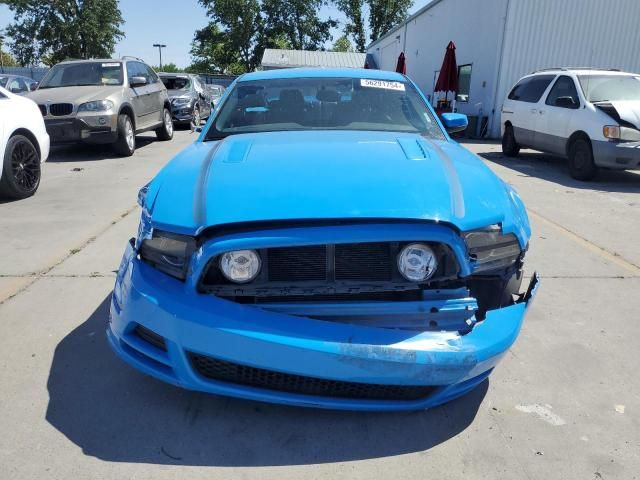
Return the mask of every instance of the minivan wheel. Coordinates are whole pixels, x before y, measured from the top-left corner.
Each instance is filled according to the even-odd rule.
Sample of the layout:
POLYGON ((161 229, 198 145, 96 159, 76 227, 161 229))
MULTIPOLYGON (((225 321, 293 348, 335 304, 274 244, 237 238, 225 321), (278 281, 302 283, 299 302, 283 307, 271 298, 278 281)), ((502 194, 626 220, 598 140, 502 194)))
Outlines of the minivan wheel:
POLYGON ((504 155, 508 157, 513 157, 517 156, 520 150, 520 146, 517 144, 514 133, 512 125, 506 125, 504 133, 502 137, 502 150, 504 155))
POLYGON ((598 169, 594 162, 592 148, 590 142, 584 138, 578 138, 572 142, 569 148, 569 159, 568 163, 570 175, 575 179, 585 181, 593 179, 596 176, 598 169))
POLYGON ((3 161, 3 171, 0 180, 0 195, 14 199, 22 199, 32 196, 38 188, 41 176, 41 171, 40 156, 37 149, 29 139, 22 135, 15 135, 8 140, 3 161))
POLYGON ((118 116, 117 129, 118 137, 113 146, 114 150, 120 155, 125 157, 132 156, 135 151, 135 130, 133 124, 129 115, 125 114, 121 114, 118 116))
POLYGON ((158 139, 162 141, 167 141, 172 139, 173 135, 173 122, 172 118, 171 113, 168 108, 164 108, 163 113, 163 122, 162 126, 155 130, 158 139))

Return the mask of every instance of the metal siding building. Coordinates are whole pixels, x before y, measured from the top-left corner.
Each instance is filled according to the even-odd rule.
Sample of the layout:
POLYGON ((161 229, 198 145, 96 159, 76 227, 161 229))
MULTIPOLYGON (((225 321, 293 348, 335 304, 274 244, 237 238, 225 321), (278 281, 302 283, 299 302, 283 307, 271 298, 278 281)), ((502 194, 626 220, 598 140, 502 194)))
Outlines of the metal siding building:
POLYGON ((449 41, 455 41, 458 66, 471 64, 471 74, 468 102, 457 102, 458 111, 476 117, 481 107, 484 116, 489 116, 489 135, 495 137, 500 135, 500 110, 505 96, 520 77, 537 69, 561 66, 586 66, 640 72, 640 0, 504 0, 434 0, 366 49, 382 70, 394 70, 399 53, 405 51, 408 75, 429 95, 433 94, 433 87, 449 41))
POLYGON ((315 51, 299 50, 265 49, 261 63, 262 68, 265 70, 285 68, 305 67, 332 68, 363 68, 365 64, 366 54, 362 53, 348 52, 315 51))

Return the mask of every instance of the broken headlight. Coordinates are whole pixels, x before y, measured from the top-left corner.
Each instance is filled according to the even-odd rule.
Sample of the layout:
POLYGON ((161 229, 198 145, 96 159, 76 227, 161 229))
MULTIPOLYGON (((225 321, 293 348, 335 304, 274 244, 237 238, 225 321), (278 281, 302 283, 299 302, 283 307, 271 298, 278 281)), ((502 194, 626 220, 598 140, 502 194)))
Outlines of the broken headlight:
POLYGON ((161 271, 176 278, 183 280, 186 278, 189 260, 195 249, 195 239, 191 237, 162 231, 154 230, 151 238, 143 240, 139 251, 141 259, 152 265, 161 271))
POLYGON ((482 273, 507 268, 513 265, 521 255, 521 249, 517 238, 513 233, 503 234, 500 225, 493 225, 486 228, 463 233, 463 234, 472 263, 472 268, 474 273, 482 273))

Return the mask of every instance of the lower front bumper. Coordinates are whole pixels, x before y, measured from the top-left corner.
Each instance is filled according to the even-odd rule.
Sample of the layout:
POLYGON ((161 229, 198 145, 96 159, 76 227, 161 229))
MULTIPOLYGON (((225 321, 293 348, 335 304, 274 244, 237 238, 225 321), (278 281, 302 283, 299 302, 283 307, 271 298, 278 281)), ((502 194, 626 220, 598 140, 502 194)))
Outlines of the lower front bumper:
POLYGON ((272 312, 188 291, 184 284, 165 275, 136 259, 133 247, 129 245, 118 274, 111 305, 110 324, 107 333, 110 345, 121 358, 141 371, 172 384, 188 389, 255 400, 301 406, 357 410, 406 410, 430 408, 466 393, 485 379, 517 337, 528 305, 537 288, 537 277, 533 277, 531 288, 518 304, 487 312, 485 320, 476 324, 470 333, 461 336, 457 331, 422 332, 385 329, 316 320, 272 312), (260 388, 238 382, 213 380, 198 373, 190 360, 191 354, 202 355, 279 375, 301 376, 328 381, 398 386, 433 386, 428 395, 418 399, 392 400, 350 398, 292 393, 288 391, 260 388), (136 334, 138 324, 162 337, 164 344, 162 349, 136 334))
POLYGON ((597 166, 613 169, 640 169, 640 142, 624 142, 602 141, 592 141, 594 161, 597 166))
POLYGON ((50 137, 52 145, 70 143, 76 143, 80 142, 92 144, 103 144, 114 143, 117 139, 116 120, 113 115, 105 115, 82 119, 78 118, 66 119, 45 120, 46 130, 50 137))

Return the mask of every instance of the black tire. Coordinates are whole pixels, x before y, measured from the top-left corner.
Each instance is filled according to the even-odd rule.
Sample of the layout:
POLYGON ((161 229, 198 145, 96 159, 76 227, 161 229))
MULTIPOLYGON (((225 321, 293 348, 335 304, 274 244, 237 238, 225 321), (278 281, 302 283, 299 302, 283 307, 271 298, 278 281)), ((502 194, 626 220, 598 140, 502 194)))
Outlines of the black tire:
POLYGON ((155 130, 158 139, 162 141, 170 141, 173 137, 173 131, 174 131, 172 118, 171 113, 168 108, 163 108, 163 122, 162 126, 155 130))
POLYGON ((580 137, 571 143, 569 148, 568 163, 570 175, 577 180, 586 181, 591 180, 596 176, 598 169, 594 162, 592 148, 590 142, 586 138, 580 137))
POLYGON ((15 135, 8 140, 4 155, 2 176, 0 179, 0 195, 13 199, 23 199, 32 196, 37 190, 40 183, 41 173, 41 168, 40 155, 37 149, 31 141, 26 137, 22 135, 15 135))
POLYGON ((115 152, 122 156, 127 157, 132 156, 135 151, 135 129, 132 120, 128 114, 121 114, 118 116, 117 129, 118 138, 113 145, 115 152))
POLYGON ((510 157, 515 157, 519 154, 520 148, 516 141, 512 125, 508 125, 505 127, 505 131, 502 137, 502 151, 505 156, 510 157))

